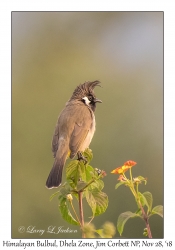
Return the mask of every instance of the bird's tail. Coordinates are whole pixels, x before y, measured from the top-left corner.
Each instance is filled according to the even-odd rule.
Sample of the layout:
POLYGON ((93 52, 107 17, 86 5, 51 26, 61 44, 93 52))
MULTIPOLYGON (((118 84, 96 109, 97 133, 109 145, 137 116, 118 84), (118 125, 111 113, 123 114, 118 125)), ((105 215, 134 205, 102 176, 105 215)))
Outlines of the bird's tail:
POLYGON ((49 189, 58 187, 61 183, 62 179, 62 173, 63 169, 67 156, 67 154, 65 154, 59 159, 58 160, 57 155, 56 157, 52 168, 46 182, 46 187, 49 188, 49 189))

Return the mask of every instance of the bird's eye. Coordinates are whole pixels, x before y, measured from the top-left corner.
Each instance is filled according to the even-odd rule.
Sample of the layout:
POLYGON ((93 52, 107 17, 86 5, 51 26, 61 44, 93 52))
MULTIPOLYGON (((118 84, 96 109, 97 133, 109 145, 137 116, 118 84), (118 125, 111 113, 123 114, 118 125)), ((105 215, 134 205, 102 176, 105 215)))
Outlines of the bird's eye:
POLYGON ((89 101, 91 102, 93 99, 93 97, 92 96, 88 96, 89 101))

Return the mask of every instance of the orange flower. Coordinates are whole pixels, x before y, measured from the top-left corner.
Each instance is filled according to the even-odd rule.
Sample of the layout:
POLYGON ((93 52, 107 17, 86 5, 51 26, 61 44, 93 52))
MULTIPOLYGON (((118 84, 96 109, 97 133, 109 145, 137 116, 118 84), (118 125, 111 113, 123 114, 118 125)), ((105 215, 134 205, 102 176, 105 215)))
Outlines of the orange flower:
POLYGON ((111 173, 118 174, 122 174, 127 171, 130 167, 128 166, 123 165, 123 166, 117 168, 112 171, 111 173))
POLYGON ((113 170, 111 173, 118 174, 122 174, 126 172, 126 171, 138 163, 135 162, 130 160, 126 162, 125 161, 124 165, 113 170))
POLYGON ((123 164, 126 166, 130 166, 131 167, 136 165, 137 163, 133 161, 129 160, 130 161, 127 161, 123 164))

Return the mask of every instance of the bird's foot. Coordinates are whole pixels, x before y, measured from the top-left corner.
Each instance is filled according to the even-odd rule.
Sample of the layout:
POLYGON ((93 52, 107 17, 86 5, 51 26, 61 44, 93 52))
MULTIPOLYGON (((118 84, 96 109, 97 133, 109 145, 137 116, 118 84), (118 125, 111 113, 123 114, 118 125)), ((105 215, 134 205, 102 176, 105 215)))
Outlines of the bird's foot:
POLYGON ((78 152, 77 154, 79 162, 81 160, 85 163, 83 164, 87 164, 87 160, 86 157, 83 156, 81 152, 78 152))

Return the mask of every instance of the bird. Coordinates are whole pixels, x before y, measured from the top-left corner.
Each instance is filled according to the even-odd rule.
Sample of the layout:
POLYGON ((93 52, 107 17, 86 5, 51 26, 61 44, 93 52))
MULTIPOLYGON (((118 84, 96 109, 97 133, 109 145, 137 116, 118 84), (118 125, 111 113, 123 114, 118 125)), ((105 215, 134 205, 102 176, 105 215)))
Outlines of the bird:
POLYGON ((82 160, 86 162, 86 160, 82 153, 88 148, 94 135, 96 127, 95 115, 94 114, 96 107, 96 103, 102 103, 102 101, 95 96, 94 89, 97 86, 101 86, 100 81, 97 80, 93 81, 86 81, 82 84, 78 85, 75 89, 71 97, 66 104, 65 107, 59 115, 55 129, 52 140, 52 150, 54 158, 54 162, 51 170, 46 182, 46 187, 50 189, 60 187, 62 180, 62 174, 63 168, 68 157, 72 160, 77 154, 78 160, 82 160))

